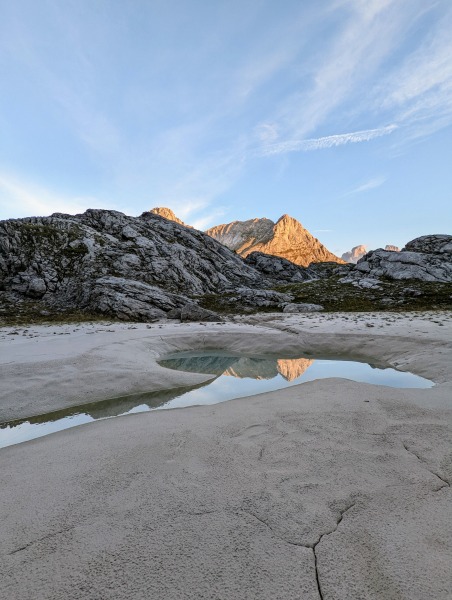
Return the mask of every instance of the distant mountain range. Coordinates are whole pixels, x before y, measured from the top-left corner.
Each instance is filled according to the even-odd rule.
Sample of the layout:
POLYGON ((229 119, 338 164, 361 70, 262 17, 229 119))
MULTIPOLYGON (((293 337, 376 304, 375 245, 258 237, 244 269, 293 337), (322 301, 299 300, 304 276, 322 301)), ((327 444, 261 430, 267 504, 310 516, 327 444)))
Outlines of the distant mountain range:
MULTIPOLYGON (((343 254, 342 253, 342 258, 346 263, 350 263, 355 264, 368 252, 367 246, 363 245, 359 245, 354 247, 349 251, 343 254)), ((384 249, 385 251, 400 252, 400 248, 394 245, 386 245, 384 249)))
MULTIPOLYGON (((293 217, 284 214, 276 223, 266 218, 257 218, 245 221, 236 221, 226 224, 215 226, 205 231, 208 235, 243 257, 247 256, 256 251, 284 258, 298 265, 306 267, 311 263, 328 262, 342 263, 345 261, 331 252, 293 217)), ((181 224, 183 224, 169 208, 159 208, 151 209, 151 212, 181 224)))

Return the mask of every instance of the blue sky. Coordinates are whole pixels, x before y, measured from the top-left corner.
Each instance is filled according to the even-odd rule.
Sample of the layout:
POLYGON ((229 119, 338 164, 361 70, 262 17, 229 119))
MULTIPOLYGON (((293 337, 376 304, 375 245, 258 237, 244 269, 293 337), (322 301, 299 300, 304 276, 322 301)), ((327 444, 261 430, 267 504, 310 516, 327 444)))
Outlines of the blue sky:
POLYGON ((372 248, 393 244, 401 246, 419 234, 452 232, 452 2, 448 0, 211 0, 0 0, 0 218, 80 212, 89 207, 113 208, 135 216, 155 206, 168 206, 187 222, 203 229, 216 224, 264 216, 275 220, 285 212, 297 218, 330 249, 339 254, 360 243, 372 248))

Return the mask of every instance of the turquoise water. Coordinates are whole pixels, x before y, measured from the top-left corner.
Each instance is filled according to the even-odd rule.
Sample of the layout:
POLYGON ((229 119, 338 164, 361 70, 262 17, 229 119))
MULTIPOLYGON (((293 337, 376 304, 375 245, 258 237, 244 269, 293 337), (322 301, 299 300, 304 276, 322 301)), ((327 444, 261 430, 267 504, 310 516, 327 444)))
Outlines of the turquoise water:
POLYGON ((38 416, 0 424, 0 448, 19 443, 96 420, 147 411, 217 403, 232 399, 281 389, 316 379, 339 377, 361 382, 398 388, 426 388, 434 386, 432 382, 411 373, 398 371, 390 368, 384 369, 375 368, 365 363, 351 361, 314 359, 306 357, 292 359, 268 357, 241 357, 219 352, 188 352, 171 355, 159 361, 161 366, 182 371, 213 374, 214 378, 200 385, 106 400, 74 407, 38 416))

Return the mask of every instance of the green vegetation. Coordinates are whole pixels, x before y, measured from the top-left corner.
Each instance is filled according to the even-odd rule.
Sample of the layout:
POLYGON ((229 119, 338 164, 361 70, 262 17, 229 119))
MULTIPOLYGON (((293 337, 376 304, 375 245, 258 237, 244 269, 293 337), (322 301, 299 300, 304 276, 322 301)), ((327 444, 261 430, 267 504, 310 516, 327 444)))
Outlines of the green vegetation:
MULTIPOLYGON (((362 288, 349 284, 340 283, 340 277, 335 276, 305 283, 287 284, 276 286, 273 290, 293 296, 293 303, 312 303, 322 305, 326 312, 346 312, 428 310, 452 310, 452 283, 442 283, 424 282, 416 280, 394 281, 386 280, 378 283, 379 288, 370 289, 362 288)), ((241 304, 232 294, 217 295, 209 294, 198 298, 202 307, 225 315, 254 312, 275 312, 282 311, 276 305, 269 307, 253 307, 241 304)))
POLYGON ((18 326, 48 324, 62 324, 88 322, 112 321, 119 321, 119 320, 103 314, 76 309, 67 309, 65 310, 52 308, 37 300, 20 300, 7 297, 4 293, 0 293, 0 326, 18 326))
POLYGON ((343 311, 404 310, 413 310, 452 309, 452 283, 444 283, 424 282, 416 280, 393 281, 387 280, 379 282, 379 289, 370 289, 362 288, 349 284, 340 283, 338 276, 300 284, 291 284, 279 286, 275 289, 281 292, 293 294, 295 303, 313 303, 320 304, 329 312, 343 311))

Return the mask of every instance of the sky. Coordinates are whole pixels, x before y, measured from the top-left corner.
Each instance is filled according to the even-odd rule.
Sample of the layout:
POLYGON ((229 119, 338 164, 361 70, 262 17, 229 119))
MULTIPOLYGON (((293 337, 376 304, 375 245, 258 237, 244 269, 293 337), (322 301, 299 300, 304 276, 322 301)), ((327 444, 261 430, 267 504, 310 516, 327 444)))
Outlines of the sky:
POLYGON ((413 238, 430 233, 452 233, 452 1, 446 0, 122 0, 0 0, 0 219, 48 215, 54 212, 78 213, 90 208, 109 208, 135 216, 156 206, 167 206, 188 223, 201 229, 235 220, 265 217, 275 220, 285 213, 295 217, 332 251, 339 254, 363 243, 370 249, 392 244, 402 246, 413 238))

